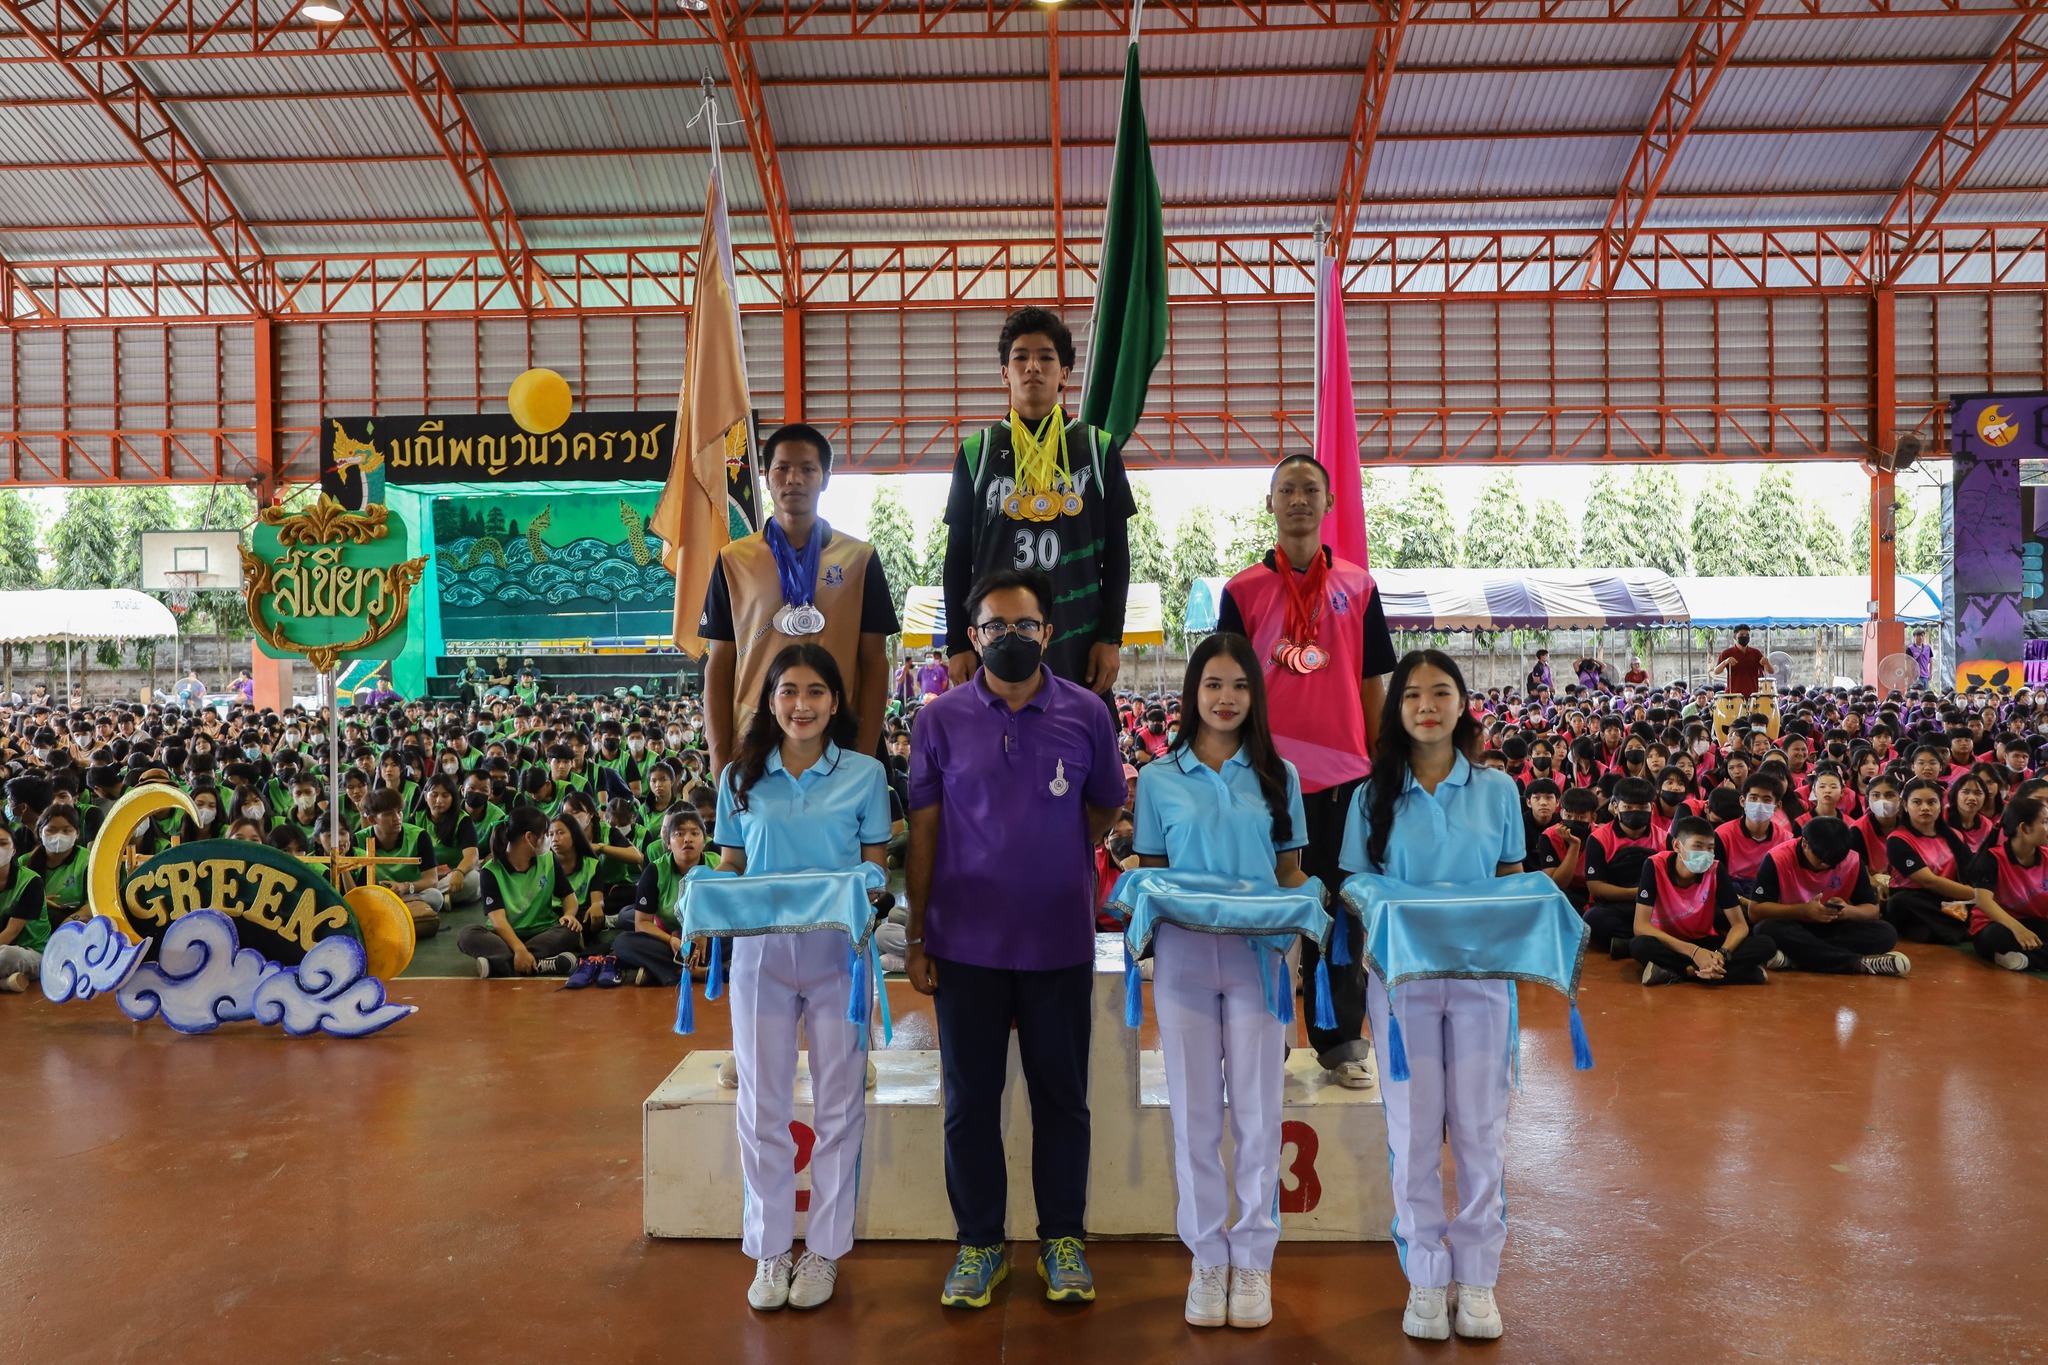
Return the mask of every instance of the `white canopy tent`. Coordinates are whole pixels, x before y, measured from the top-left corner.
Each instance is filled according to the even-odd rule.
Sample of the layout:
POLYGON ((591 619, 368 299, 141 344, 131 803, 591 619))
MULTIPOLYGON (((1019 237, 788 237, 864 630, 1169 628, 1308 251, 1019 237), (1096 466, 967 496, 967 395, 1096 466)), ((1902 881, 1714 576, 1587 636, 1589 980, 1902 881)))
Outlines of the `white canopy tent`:
POLYGON ((66 693, 70 690, 70 644, 74 641, 129 641, 138 639, 175 638, 178 633, 176 618, 166 605, 142 592, 131 589, 79 590, 52 589, 0 592, 0 645, 61 642, 66 645, 66 693))
MULTIPOLYGON (((906 591, 901 612, 902 642, 908 648, 925 648, 944 638, 946 627, 942 590, 931 587, 912 587, 906 591)), ((1127 647, 1163 645, 1164 639, 1161 588, 1157 583, 1135 583, 1130 586, 1127 602, 1124 641, 1127 647)))

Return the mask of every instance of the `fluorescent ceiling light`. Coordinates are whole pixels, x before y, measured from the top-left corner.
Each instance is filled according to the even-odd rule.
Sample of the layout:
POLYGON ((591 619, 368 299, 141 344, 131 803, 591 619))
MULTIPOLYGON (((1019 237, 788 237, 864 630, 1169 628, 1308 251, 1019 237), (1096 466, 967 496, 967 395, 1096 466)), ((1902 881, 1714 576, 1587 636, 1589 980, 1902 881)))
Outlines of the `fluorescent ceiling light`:
POLYGON ((334 23, 342 21, 346 16, 343 11, 330 5, 319 3, 310 3, 302 6, 299 12, 308 18, 320 23, 334 23))

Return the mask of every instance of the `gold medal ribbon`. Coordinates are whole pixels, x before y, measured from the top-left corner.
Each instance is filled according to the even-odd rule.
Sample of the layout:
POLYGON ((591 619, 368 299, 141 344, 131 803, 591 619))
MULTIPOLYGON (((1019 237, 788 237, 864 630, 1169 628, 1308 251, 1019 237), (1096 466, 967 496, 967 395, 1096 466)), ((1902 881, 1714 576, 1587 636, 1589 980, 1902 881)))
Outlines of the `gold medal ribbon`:
POLYGON ((1057 518, 1065 506, 1061 491, 1074 488, 1067 447, 1063 407, 1055 406, 1034 431, 1013 410, 1010 414, 1010 429, 1016 473, 1016 488, 1010 513, 1016 520, 1047 521, 1057 518))

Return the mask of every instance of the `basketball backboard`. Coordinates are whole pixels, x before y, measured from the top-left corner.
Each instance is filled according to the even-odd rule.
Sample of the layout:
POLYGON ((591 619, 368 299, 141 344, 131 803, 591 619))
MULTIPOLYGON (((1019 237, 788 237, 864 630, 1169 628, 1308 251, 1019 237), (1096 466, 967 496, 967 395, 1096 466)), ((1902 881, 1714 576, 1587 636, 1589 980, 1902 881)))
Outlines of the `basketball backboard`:
POLYGON ((239 531, 151 530, 140 532, 141 589, 155 591, 208 591, 239 590, 242 586, 239 531))

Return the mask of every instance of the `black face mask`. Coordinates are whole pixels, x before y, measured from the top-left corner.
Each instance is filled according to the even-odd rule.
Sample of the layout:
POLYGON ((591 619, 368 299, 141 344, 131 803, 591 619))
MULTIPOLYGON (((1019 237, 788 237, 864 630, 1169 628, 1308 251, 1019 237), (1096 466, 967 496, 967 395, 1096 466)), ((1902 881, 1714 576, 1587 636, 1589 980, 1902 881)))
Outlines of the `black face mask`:
POLYGON ((1020 684, 1031 679, 1041 666, 1042 646, 1036 641, 1027 640, 1013 633, 987 645, 982 652, 982 663, 995 678, 1013 685, 1020 684))
POLYGON ((1746 634, 1735 636, 1735 640, 1738 645, 1747 646, 1750 641, 1750 637, 1746 634))
POLYGON ((1666 806, 1674 808, 1684 800, 1684 792, 1680 790, 1672 790, 1666 789, 1659 792, 1660 801, 1666 806))
POLYGON ((1651 814, 1647 811, 1624 811, 1615 813, 1615 823, 1631 833, 1639 833, 1648 828, 1651 814))
POLYGON ((1623 758, 1625 763, 1636 764, 1646 761, 1644 751, 1637 749, 1624 750, 1623 758))
POLYGON ((1552 758, 1540 755, 1530 759, 1530 765, 1536 772, 1548 772, 1552 766, 1552 758))
POLYGON ((488 803, 488 798, 485 793, 477 792, 469 792, 464 795, 464 804, 467 809, 478 811, 485 809, 488 803))
POLYGON ((1108 848, 1113 858, 1120 862, 1131 856, 1133 849, 1133 839, 1125 837, 1113 837, 1108 840, 1108 848))
POLYGON ((1582 840, 1587 837, 1590 831, 1590 822, 1580 819, 1567 819, 1562 822, 1565 829, 1575 837, 1582 840))

